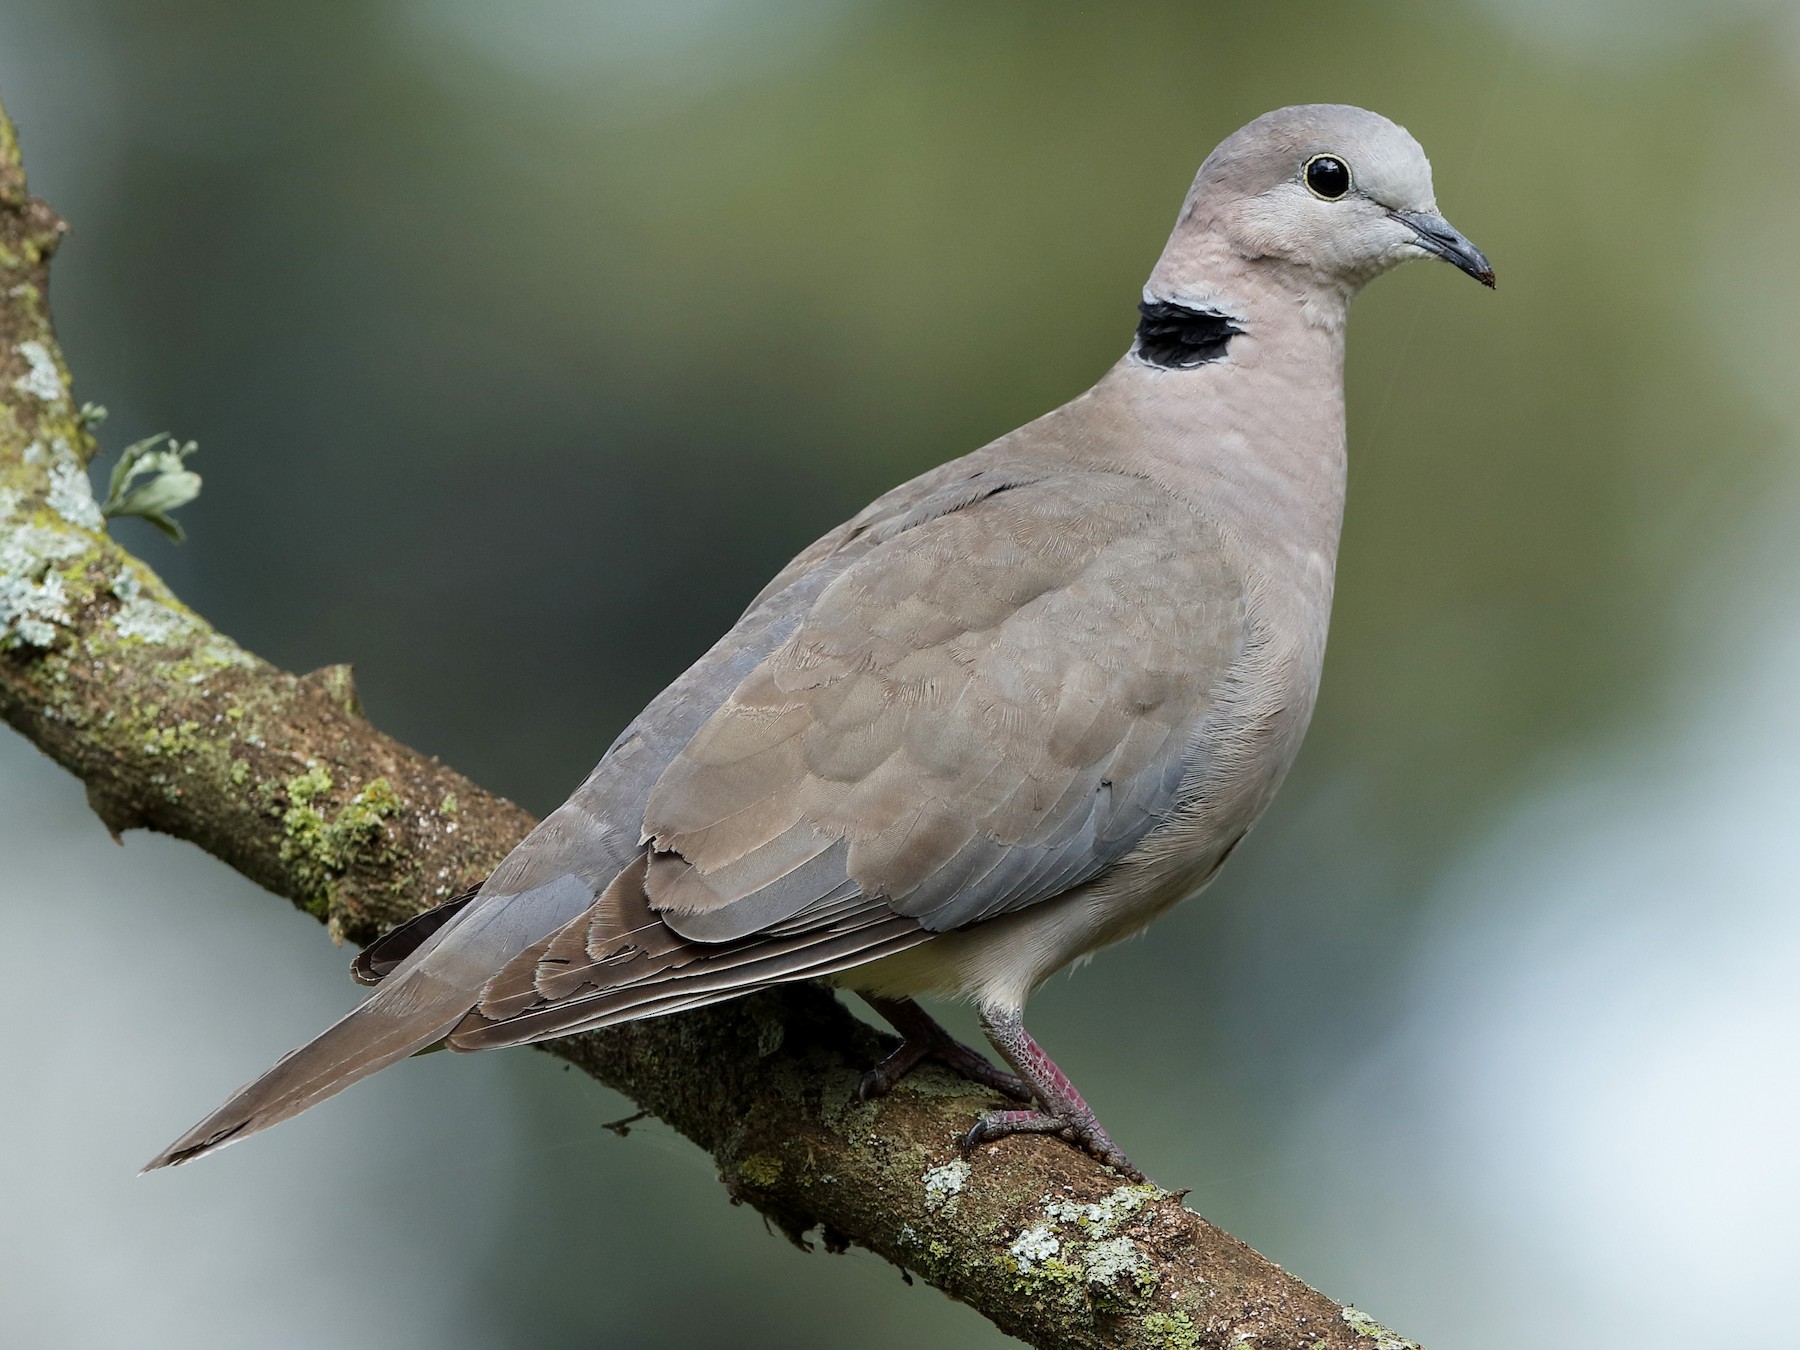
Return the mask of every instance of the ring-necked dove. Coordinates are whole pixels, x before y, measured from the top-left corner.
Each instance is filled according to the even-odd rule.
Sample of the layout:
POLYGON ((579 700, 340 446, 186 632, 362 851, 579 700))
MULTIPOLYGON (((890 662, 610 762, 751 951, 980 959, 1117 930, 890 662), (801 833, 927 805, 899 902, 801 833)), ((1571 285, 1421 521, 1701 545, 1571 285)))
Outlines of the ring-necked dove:
POLYGON ((1092 389, 1022 428, 893 490, 797 556, 757 597, 732 629, 627 727, 587 780, 509 855, 477 893, 404 924, 358 957, 357 976, 380 985, 367 1002, 239 1093, 148 1165, 182 1162, 289 1117, 395 1061, 443 1042, 460 1051, 512 1045, 704 1005, 776 983, 820 977, 864 994, 905 1039, 862 1085, 878 1093, 931 1054, 1034 1106, 983 1115, 966 1144, 1021 1131, 1057 1133, 1132 1176, 1137 1173, 1020 1019, 1028 994, 1070 961, 1130 935, 1205 885, 1266 806, 1293 760, 1314 705, 1326 635, 1345 481, 1344 331, 1349 301, 1373 277, 1407 260, 1435 255, 1492 286, 1489 262, 1437 212, 1427 157, 1405 129, 1358 107, 1316 104, 1270 112, 1229 137, 1204 162, 1143 293, 1134 343, 1092 389), (911 998, 923 992, 971 999, 1009 1075, 949 1037, 911 998))

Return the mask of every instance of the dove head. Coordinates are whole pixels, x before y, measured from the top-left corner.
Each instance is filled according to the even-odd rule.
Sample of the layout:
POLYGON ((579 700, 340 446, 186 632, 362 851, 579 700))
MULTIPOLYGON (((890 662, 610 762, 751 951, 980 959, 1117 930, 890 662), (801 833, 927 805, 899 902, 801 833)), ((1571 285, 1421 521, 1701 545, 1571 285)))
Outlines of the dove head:
POLYGON ((1283 108, 1259 117, 1223 141, 1204 162, 1184 204, 1177 226, 1145 292, 1147 302, 1203 303, 1230 310, 1248 264, 1268 278, 1320 304, 1322 318, 1336 312, 1369 280, 1401 263, 1426 256, 1444 259, 1491 288, 1495 275, 1485 256, 1442 217, 1435 202, 1429 160, 1408 131, 1376 113, 1348 105, 1318 104, 1283 108))

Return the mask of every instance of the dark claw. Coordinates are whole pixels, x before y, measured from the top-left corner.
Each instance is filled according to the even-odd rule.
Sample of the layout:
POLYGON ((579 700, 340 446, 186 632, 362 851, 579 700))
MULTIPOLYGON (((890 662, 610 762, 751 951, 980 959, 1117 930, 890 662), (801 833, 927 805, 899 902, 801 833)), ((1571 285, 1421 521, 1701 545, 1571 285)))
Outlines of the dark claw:
POLYGON ((911 1000, 867 999, 903 1036, 902 1044, 864 1075, 857 1086, 857 1099, 864 1101, 890 1093, 906 1075, 927 1058, 938 1060, 976 1083, 1021 1102, 1033 1101, 1032 1091, 1019 1076, 995 1067, 984 1055, 956 1040, 911 1000))
POLYGON ((996 1111, 983 1114, 962 1138, 959 1147, 965 1156, 981 1144, 994 1141, 1015 1133, 1064 1133, 1064 1123, 1057 1118, 1038 1111, 996 1111))
POLYGON ((866 1101, 890 1093, 901 1079, 931 1053, 932 1046, 926 1042, 907 1040, 888 1056, 863 1075, 857 1087, 858 1101, 866 1101))
POLYGON ((1054 1135, 1081 1148, 1100 1162, 1134 1181, 1145 1182, 1146 1177, 1118 1147, 1090 1112, 1074 1115, 1056 1115, 1040 1111, 997 1111, 984 1114, 962 1138, 959 1147, 965 1157, 981 1144, 994 1141, 1012 1134, 1031 1133, 1054 1135))

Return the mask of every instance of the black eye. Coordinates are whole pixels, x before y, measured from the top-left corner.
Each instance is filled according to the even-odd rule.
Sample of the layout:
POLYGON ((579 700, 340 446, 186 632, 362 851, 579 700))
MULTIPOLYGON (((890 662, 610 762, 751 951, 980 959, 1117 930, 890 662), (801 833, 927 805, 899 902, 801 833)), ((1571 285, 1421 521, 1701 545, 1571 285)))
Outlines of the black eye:
POLYGON ((1337 200, 1350 191, 1352 181, 1349 166, 1333 155, 1321 154, 1313 157, 1306 163, 1303 175, 1306 186, 1318 197, 1328 200, 1337 200))

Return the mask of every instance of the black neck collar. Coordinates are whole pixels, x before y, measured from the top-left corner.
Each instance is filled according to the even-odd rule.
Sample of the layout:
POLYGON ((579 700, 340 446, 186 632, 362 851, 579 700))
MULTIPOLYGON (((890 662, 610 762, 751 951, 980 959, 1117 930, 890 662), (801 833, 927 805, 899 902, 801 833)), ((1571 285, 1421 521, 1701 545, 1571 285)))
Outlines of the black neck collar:
POLYGON ((1231 338, 1244 332, 1238 320, 1218 310, 1191 307, 1173 301, 1159 300, 1139 302, 1140 320, 1132 353, 1147 364, 1166 369, 1190 369, 1224 358, 1231 338))

